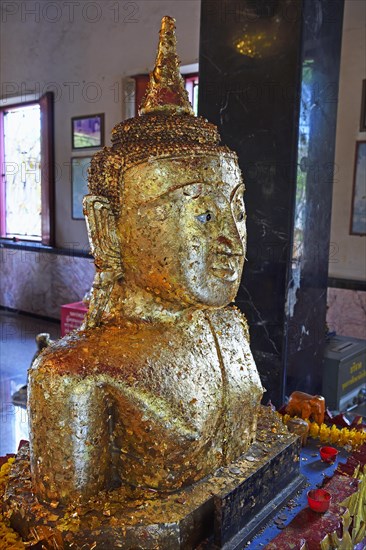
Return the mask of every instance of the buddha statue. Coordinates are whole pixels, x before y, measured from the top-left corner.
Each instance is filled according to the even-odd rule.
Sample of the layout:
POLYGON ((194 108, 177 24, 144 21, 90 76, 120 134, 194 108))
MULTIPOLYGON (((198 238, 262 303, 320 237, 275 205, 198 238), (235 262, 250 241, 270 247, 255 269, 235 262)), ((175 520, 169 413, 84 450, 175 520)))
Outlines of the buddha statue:
POLYGON ((239 287, 245 255, 246 237, 243 182, 236 155, 221 143, 216 127, 193 114, 178 68, 174 19, 163 17, 156 63, 138 116, 117 125, 112 132, 112 145, 93 155, 89 176, 89 193, 83 201, 96 271, 89 310, 84 326, 48 347, 32 367, 29 378, 30 449, 33 490, 41 500, 65 503, 78 499, 82 502, 102 491, 125 486, 169 493, 187 487, 235 460, 246 451, 255 439, 258 412, 263 391, 249 345, 248 327, 244 315, 232 304, 239 287))

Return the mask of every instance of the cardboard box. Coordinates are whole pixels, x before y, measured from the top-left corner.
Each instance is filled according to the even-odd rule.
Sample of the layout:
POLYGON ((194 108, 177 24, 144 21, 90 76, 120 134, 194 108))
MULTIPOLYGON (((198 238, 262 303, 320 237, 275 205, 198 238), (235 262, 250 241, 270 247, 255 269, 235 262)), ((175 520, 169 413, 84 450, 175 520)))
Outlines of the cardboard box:
POLYGON ((75 329, 80 327, 85 317, 86 313, 88 309, 83 301, 67 304, 61 306, 61 336, 64 336, 75 329))

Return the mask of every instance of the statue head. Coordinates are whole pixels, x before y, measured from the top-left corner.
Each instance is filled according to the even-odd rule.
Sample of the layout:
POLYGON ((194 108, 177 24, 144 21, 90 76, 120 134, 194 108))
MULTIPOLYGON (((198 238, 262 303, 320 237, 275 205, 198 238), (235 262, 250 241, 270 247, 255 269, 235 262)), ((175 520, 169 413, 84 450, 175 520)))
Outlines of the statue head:
POLYGON ((233 301, 239 287, 245 254, 246 234, 243 196, 244 187, 236 155, 221 144, 216 127, 205 120, 194 116, 178 67, 174 20, 168 17, 163 17, 158 53, 154 70, 150 75, 150 82, 137 117, 118 124, 112 132, 112 147, 104 149, 93 157, 89 177, 90 194, 84 199, 84 203, 92 249, 96 260, 97 276, 94 292, 96 302, 104 292, 106 309, 111 308, 112 287, 120 285, 132 291, 147 293, 157 302, 177 310, 189 307, 222 307, 233 301))

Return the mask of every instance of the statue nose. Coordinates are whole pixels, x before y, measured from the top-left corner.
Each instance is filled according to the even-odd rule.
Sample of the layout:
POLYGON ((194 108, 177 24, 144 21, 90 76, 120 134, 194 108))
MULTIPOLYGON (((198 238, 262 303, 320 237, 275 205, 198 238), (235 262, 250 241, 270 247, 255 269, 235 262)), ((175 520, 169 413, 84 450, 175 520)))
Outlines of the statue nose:
POLYGON ((217 242, 219 243, 219 252, 224 254, 231 255, 237 255, 241 256, 244 254, 243 243, 238 231, 236 227, 230 231, 226 231, 217 238, 217 242))
POLYGON ((217 240, 221 244, 225 247, 230 248, 231 246, 231 242, 227 237, 223 236, 219 236, 217 240))

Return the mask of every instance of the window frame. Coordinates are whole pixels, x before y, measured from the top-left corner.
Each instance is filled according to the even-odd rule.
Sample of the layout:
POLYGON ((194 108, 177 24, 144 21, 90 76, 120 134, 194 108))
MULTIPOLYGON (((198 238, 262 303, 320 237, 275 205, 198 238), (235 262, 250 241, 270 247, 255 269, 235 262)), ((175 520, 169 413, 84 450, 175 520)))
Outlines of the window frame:
POLYGON ((37 98, 33 98, 28 100, 18 101, 14 98, 14 103, 11 98, 6 100, 6 104, 0 105, 0 160, 1 164, 0 195, 0 237, 7 241, 39 243, 48 246, 54 246, 55 232, 54 200, 55 186, 54 143, 54 96, 53 92, 48 92, 37 98), (10 109, 19 108, 37 104, 40 106, 41 126, 41 233, 41 240, 23 237, 10 237, 6 235, 6 193, 4 137, 4 115, 10 109))
MULTIPOLYGON (((140 105, 145 94, 146 89, 150 79, 150 75, 145 73, 134 75, 130 77, 135 81, 134 104, 135 116, 137 115, 140 105)), ((182 73, 181 75, 183 79, 186 85, 186 81, 192 81, 196 79, 199 81, 199 73, 197 70, 196 72, 182 73)))
POLYGON ((187 89, 188 93, 190 102, 193 108, 194 108, 194 88, 195 86, 199 86, 199 72, 196 72, 192 73, 182 74, 185 84, 187 87, 187 83, 192 84, 192 87, 191 94, 187 89), (197 84, 195 84, 194 80, 198 80, 197 84))

